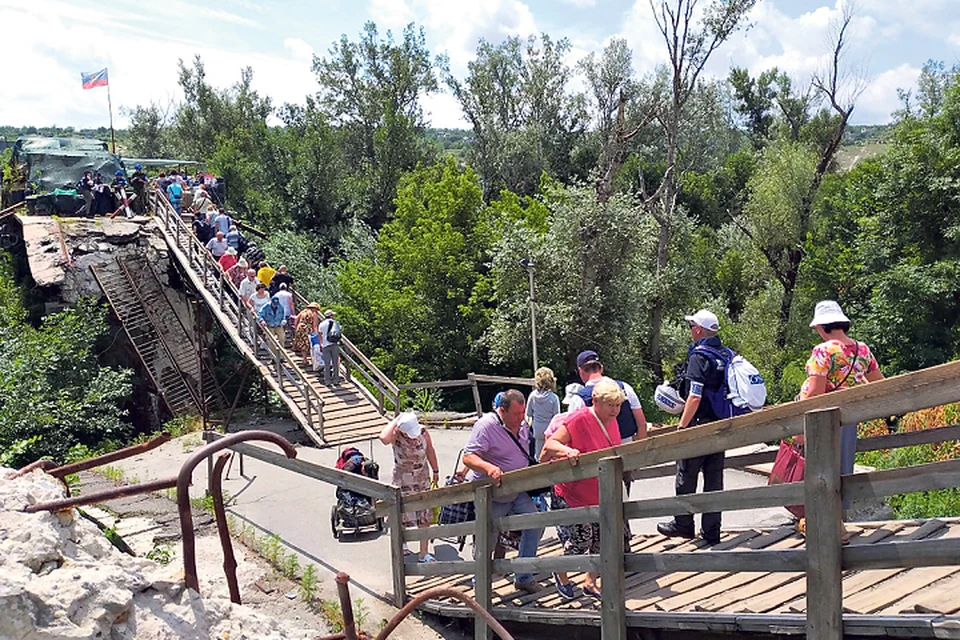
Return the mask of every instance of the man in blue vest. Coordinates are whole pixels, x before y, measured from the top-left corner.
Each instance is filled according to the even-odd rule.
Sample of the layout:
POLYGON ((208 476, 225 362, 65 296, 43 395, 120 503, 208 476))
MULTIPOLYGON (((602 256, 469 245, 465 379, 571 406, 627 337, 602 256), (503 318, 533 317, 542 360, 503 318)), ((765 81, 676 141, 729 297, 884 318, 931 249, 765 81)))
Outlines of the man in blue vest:
MULTIPOLYGON (((701 345, 717 350, 723 346, 716 335, 720 328, 717 316, 706 309, 701 309, 694 315, 685 317, 691 332, 691 341, 684 376, 690 386, 679 424, 679 429, 712 422, 718 419, 709 401, 702 401, 705 395, 719 392, 723 387, 725 374, 723 362, 696 348, 701 345)), ((704 479, 703 492, 722 491, 725 451, 711 454, 677 461, 676 482, 676 492, 678 496, 696 493, 698 477, 702 471, 704 479)), ((657 524, 657 529, 662 535, 689 538, 696 536, 693 514, 679 514, 671 521, 657 524)), ((701 535, 706 542, 713 544, 720 542, 721 512, 709 512, 701 515, 701 535)))

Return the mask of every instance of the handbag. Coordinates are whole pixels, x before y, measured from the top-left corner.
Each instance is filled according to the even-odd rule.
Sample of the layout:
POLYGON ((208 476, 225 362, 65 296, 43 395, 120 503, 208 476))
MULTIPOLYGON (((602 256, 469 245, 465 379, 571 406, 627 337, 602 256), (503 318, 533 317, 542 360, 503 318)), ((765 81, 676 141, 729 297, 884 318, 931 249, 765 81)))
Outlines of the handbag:
MULTIPOLYGON (((437 523, 442 525, 456 524, 475 520, 475 506, 473 501, 467 502, 443 505, 440 509, 437 519, 437 523)), ((461 450, 458 455, 453 475, 447 477, 443 486, 451 486, 463 483, 466 480, 461 480, 456 477, 456 472, 460 465, 463 450, 461 450)))
MULTIPOLYGON (((804 480, 805 459, 798 448, 792 444, 782 440, 772 469, 768 479, 768 485, 797 482, 804 480)), ((789 505, 784 507, 798 518, 805 518, 805 509, 803 505, 789 505)))
MULTIPOLYGON (((503 423, 499 415, 495 413, 500 424, 507 433, 516 446, 520 449, 527 459, 528 466, 534 466, 539 464, 532 454, 532 441, 526 450, 522 445, 517 438, 503 423)), ((549 486, 526 490, 526 493, 532 498, 541 498, 553 495, 553 484, 549 486)))

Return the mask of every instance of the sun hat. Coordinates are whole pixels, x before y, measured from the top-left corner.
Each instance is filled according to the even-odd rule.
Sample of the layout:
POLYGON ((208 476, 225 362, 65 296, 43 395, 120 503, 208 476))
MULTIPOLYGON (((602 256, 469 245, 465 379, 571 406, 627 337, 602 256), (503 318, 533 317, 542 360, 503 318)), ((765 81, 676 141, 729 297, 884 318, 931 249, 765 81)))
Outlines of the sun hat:
POLYGON ((227 254, 233 256, 237 255, 237 251, 236 249, 232 247, 228 247, 226 251, 227 254))
POLYGON ((584 388, 582 384, 576 383, 571 383, 566 385, 564 398, 562 400, 562 404, 568 405, 572 402, 574 397, 584 388))
POLYGON ((843 312, 840 306, 836 301, 830 300, 824 300, 817 303, 815 310, 813 319, 809 326, 812 327, 825 325, 835 323, 850 323, 849 319, 843 312))
POLYGON ((398 419, 398 429, 405 435, 410 438, 418 438, 422 431, 422 428, 415 413, 411 412, 403 412, 398 419))
POLYGON ((585 365, 592 362, 600 362, 599 355, 595 351, 591 350, 587 350, 580 353, 577 357, 577 367, 581 368, 585 365))
POLYGON ((701 309, 691 316, 685 316, 685 320, 689 323, 695 324, 709 331, 720 331, 720 326, 717 316, 711 312, 705 309, 701 309))
POLYGON ((329 309, 324 312, 324 316, 327 318, 333 318, 336 314, 334 310, 330 309, 329 309))
POLYGON ((308 304, 306 308, 308 309, 320 311, 320 305, 317 303, 313 302, 308 304))

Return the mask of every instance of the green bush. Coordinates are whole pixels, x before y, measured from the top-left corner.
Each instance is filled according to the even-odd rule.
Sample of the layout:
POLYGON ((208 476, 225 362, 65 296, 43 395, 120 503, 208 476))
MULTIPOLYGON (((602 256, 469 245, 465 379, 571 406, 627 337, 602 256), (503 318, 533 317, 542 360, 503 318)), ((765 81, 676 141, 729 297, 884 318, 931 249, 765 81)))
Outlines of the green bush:
POLYGON ((108 440, 125 441, 131 437, 132 427, 126 419, 124 405, 131 396, 131 371, 99 366, 95 343, 106 331, 106 311, 93 300, 81 300, 76 306, 45 317, 39 327, 29 325, 19 289, 15 283, 9 258, 4 254, 0 259, 0 454, 8 465, 19 466, 41 457, 48 457, 59 463, 65 461, 71 448, 79 444, 95 449, 108 440))
MULTIPOLYGON (((960 489, 946 489, 889 496, 887 500, 898 519, 909 519, 960 516, 960 489)), ((858 464, 875 467, 879 469, 896 468, 919 465, 939 461, 943 459, 937 445, 926 444, 890 450, 871 451, 858 454, 857 459, 858 464)))

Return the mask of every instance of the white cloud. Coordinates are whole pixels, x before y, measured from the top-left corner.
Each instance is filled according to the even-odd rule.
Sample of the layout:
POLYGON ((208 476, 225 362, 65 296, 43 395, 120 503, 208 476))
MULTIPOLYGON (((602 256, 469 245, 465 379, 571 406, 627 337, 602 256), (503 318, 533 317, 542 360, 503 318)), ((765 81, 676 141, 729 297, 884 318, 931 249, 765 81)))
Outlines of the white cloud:
POLYGON ((857 101, 857 105, 851 119, 854 124, 868 124, 889 121, 891 113, 901 106, 898 96, 898 88, 907 90, 915 88, 921 69, 907 64, 901 64, 895 68, 888 70, 877 75, 872 79, 857 101))
POLYGON ((397 30, 401 29, 411 22, 415 21, 415 14, 408 4, 407 0, 371 0, 369 8, 370 19, 377 23, 378 27, 382 27, 389 29, 397 30))
POLYGON ((59 0, 40 0, 12 5, 0 1, 0 24, 18 26, 5 33, 5 46, 28 62, 29 73, 22 74, 12 85, 15 98, 0 100, 0 122, 13 126, 58 124, 85 127, 105 126, 107 122, 106 89, 81 90, 80 73, 108 67, 115 125, 124 127, 127 121, 119 109, 156 101, 164 105, 178 93, 177 60, 182 59, 189 65, 196 54, 202 58, 209 82, 215 86, 228 86, 239 80, 241 68, 247 66, 254 68, 254 88, 273 99, 275 105, 288 101, 302 102, 304 95, 316 91, 307 51, 313 52, 304 41, 292 38, 276 43, 277 54, 248 51, 249 41, 239 36, 232 38, 228 48, 223 40, 207 42, 203 36, 209 29, 200 29, 201 40, 181 35, 168 35, 156 26, 169 19, 168 9, 127 11, 121 8, 102 11, 94 7, 79 8, 59 0))
POLYGON ((564 2, 579 8, 588 8, 596 6, 596 0, 561 0, 564 2))

